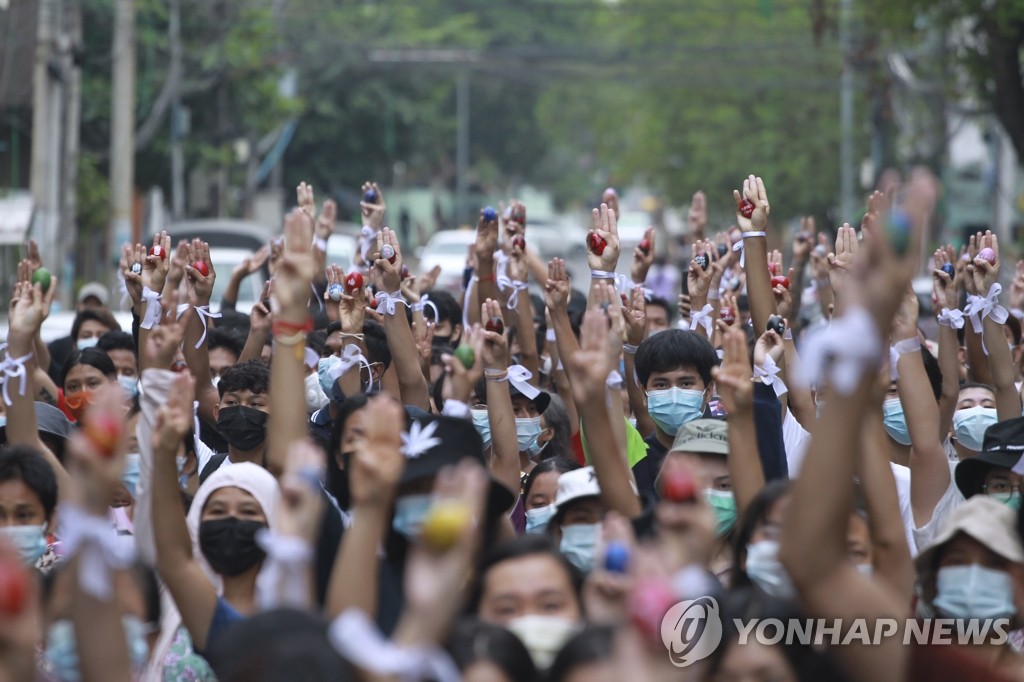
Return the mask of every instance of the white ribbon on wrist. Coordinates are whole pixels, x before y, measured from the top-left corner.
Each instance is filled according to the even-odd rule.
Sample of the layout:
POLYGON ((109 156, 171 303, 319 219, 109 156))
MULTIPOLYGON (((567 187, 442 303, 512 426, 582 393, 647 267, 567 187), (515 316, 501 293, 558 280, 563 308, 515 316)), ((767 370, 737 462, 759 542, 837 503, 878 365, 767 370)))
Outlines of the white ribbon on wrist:
POLYGON ((732 251, 740 251, 740 259, 739 263, 742 268, 745 264, 745 253, 744 240, 748 238, 762 237, 766 237, 766 232, 761 231, 742 232, 742 238, 732 246, 732 251))
POLYGON ((192 306, 187 303, 181 303, 177 305, 176 315, 176 319, 179 320, 192 306))
POLYGON ((256 543, 267 554, 257 578, 256 585, 257 602, 262 610, 270 610, 279 607, 289 607, 302 608, 308 607, 310 601, 309 580, 304 574, 313 556, 313 549, 310 543, 304 539, 294 536, 276 534, 267 529, 260 529, 255 536, 256 543))
POLYGON ((892 345, 889 352, 890 358, 890 375, 892 382, 899 379, 898 363, 900 356, 910 353, 919 352, 921 348, 920 339, 916 336, 912 338, 902 340, 892 345))
POLYGON ((377 676, 395 676, 404 681, 431 679, 440 682, 460 682, 460 673, 448 654, 438 647, 417 646, 400 647, 386 638, 366 613, 358 609, 347 609, 331 623, 328 634, 331 644, 340 655, 357 667, 377 676))
POLYGON ((528 289, 528 284, 524 281, 511 279, 506 273, 506 271, 503 267, 496 277, 496 283, 500 291, 512 290, 507 303, 507 308, 511 310, 515 309, 518 304, 519 291, 524 291, 528 289))
POLYGON ((509 366, 507 369, 508 380, 512 386, 527 398, 531 400, 535 399, 539 395, 540 390, 528 382, 533 377, 532 372, 523 366, 518 364, 509 366))
POLYGON ((703 326, 708 337, 711 339, 714 321, 712 315, 714 308, 711 304, 705 304, 701 310, 695 312, 691 311, 691 317, 689 329, 692 331, 697 329, 698 326, 703 326))
POLYGON ((367 225, 363 225, 360 231, 359 239, 360 245, 360 252, 362 260, 366 262, 368 258, 370 251, 374 244, 376 239, 376 231, 371 227, 367 225))
POLYGON ((400 291, 389 293, 381 291, 374 296, 377 303, 376 311, 388 315, 394 315, 396 312, 396 304, 400 303, 408 305, 407 301, 405 300, 400 291))
POLYGON ((5 404, 9 406, 13 403, 9 394, 9 387, 11 380, 17 379, 19 383, 18 394, 24 397, 27 390, 27 381, 28 377, 26 364, 33 356, 32 351, 19 358, 12 358, 7 350, 7 344, 0 344, 0 350, 5 352, 4 358, 0 362, 0 384, 2 384, 2 396, 5 404))
POLYGON ((134 545, 121 539, 106 518, 92 515, 75 505, 64 503, 59 508, 62 548, 67 557, 79 553, 78 583, 86 593, 101 601, 109 601, 114 593, 111 571, 127 569, 133 564, 136 554, 134 545))
POLYGON ((1004 324, 1009 316, 1008 311, 998 303, 998 297, 1001 292, 1001 284, 993 283, 987 295, 983 296, 973 295, 968 297, 968 301, 964 314, 970 319, 974 332, 981 336, 983 352, 988 355, 987 349, 984 342, 984 327, 983 322, 985 318, 990 317, 999 324, 1004 324))
POLYGON ((343 350, 340 357, 340 362, 329 371, 329 375, 336 380, 348 371, 354 366, 358 364, 365 368, 370 372, 370 364, 367 358, 361 353, 361 349, 356 344, 347 344, 343 350))
POLYGON ((765 385, 769 385, 774 389, 776 396, 780 397, 785 394, 788 390, 779 374, 781 369, 770 355, 766 355, 763 366, 755 365, 753 369, 755 379, 760 381, 765 385))
POLYGON ((874 372, 878 367, 882 357, 882 344, 874 321, 864 308, 853 308, 842 317, 834 319, 829 326, 810 331, 807 335, 802 354, 807 381, 815 385, 821 385, 827 378, 831 383, 832 388, 842 395, 849 395, 855 391, 863 375, 867 372, 874 372))
POLYGON ((937 317, 937 323, 941 326, 951 327, 955 329, 960 329, 964 327, 965 321, 965 314, 957 308, 951 309, 943 307, 940 313, 937 317))
POLYGON ((625 387, 625 381, 621 374, 616 370, 612 370, 609 374, 606 381, 606 387, 610 389, 621 389, 625 387))
POLYGON ((409 308, 414 312, 423 312, 427 308, 433 309, 435 323, 439 320, 439 311, 435 304, 429 300, 429 294, 423 294, 419 302, 411 304, 409 304, 409 308))
POLYGON ((160 293, 153 290, 149 287, 145 286, 142 291, 142 299, 146 304, 143 318, 140 324, 140 328, 148 330, 159 324, 162 313, 160 302, 162 297, 160 293))
POLYGON ((209 310, 209 305, 195 307, 196 312, 203 327, 203 333, 195 345, 196 349, 200 348, 206 339, 208 328, 207 318, 222 318, 222 313, 211 313, 209 310))

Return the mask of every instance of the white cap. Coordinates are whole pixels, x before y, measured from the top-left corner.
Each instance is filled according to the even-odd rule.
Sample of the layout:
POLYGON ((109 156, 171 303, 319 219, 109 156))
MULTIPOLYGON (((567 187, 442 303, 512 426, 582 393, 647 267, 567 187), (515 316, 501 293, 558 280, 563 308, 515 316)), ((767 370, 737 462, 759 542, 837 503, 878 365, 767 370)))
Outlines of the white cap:
POLYGON ((594 467, 589 466, 561 474, 558 479, 558 487, 555 500, 556 509, 560 511, 570 502, 581 498, 599 496, 600 491, 594 467))

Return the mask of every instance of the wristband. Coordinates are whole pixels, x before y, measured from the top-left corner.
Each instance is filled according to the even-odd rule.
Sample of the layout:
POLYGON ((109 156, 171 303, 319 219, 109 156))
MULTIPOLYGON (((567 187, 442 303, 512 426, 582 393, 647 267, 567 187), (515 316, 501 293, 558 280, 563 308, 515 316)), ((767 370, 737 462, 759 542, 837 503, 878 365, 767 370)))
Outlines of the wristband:
POLYGON ((400 291, 389 293, 381 291, 376 294, 375 298, 377 302, 376 310, 380 313, 387 315, 394 315, 397 309, 395 305, 399 303, 408 305, 400 291))
POLYGON ((328 245, 327 239, 319 238, 315 238, 312 245, 321 251, 326 253, 328 245))
POLYGON ((636 354, 638 347, 638 345, 624 343, 622 347, 624 354, 636 354))
POLYGON ((285 346, 295 346, 300 344, 304 345, 308 335, 304 332, 299 332, 292 335, 275 335, 274 340, 275 342, 285 346))
POLYGON ((207 318, 222 318, 222 313, 209 313, 209 305, 205 305, 203 306, 196 306, 195 308, 203 327, 203 333, 195 345, 196 350, 201 347, 206 338, 208 329, 207 322, 207 318))
POLYGON ((484 369, 484 376, 486 381, 493 382, 502 382, 507 381, 509 377, 507 370, 484 369))
POLYGON ((285 334, 299 332, 309 332, 313 331, 313 324, 311 318, 307 318, 306 322, 301 324, 288 322, 284 320, 274 320, 272 326, 272 333, 275 337, 280 334, 285 334))
POLYGON ((916 336, 912 338, 902 340, 894 344, 890 348, 890 375, 893 382, 899 378, 898 363, 900 356, 910 353, 919 352, 921 348, 920 338, 916 336))
POLYGON ((793 334, 792 328, 788 327, 784 330, 783 339, 785 340, 792 341, 794 337, 793 334))
POLYGON ((745 254, 744 239, 753 238, 766 237, 766 231, 751 231, 749 232, 743 232, 741 236, 742 238, 733 245, 732 250, 740 252, 740 265, 742 268, 745 264, 745 254))
POLYGON ((937 317, 937 323, 941 326, 959 329, 964 328, 965 314, 956 308, 952 309, 943 307, 940 313, 937 317))
POLYGON ((998 303, 998 298, 1001 291, 1001 285, 994 282, 986 296, 969 296, 968 301, 964 314, 970 319, 974 332, 981 336, 983 353, 989 355, 984 341, 984 327, 983 322, 985 318, 990 317, 998 324, 1004 324, 1009 316, 1008 311, 998 303))
POLYGON ((764 360, 763 367, 755 365, 753 369, 754 381, 758 381, 773 388, 777 397, 784 395, 788 390, 779 374, 781 369, 770 355, 766 355, 764 360))
POLYGON ((596 270, 591 270, 591 279, 616 279, 617 275, 616 273, 612 272, 596 270))
POLYGON ((361 341, 364 340, 364 334, 360 333, 351 333, 339 332, 340 337, 343 339, 350 338, 354 338, 361 341))
POLYGON ((161 294, 152 290, 149 286, 144 286, 142 293, 142 299, 146 304, 143 318, 139 325, 141 329, 151 329, 159 323, 162 312, 160 302, 161 298, 161 294))
POLYGON ((881 360, 882 342, 873 318, 860 306, 847 311, 842 317, 834 319, 828 327, 816 329, 808 334, 804 343, 802 357, 807 380, 811 385, 819 385, 828 380, 833 388, 841 395, 849 395, 855 392, 865 374, 873 374, 877 369, 881 360), (850 339, 857 339, 857 343, 851 343, 850 339))
MULTIPOLYGON (((28 376, 26 367, 26 363, 33 358, 33 353, 30 352, 25 355, 18 358, 12 358, 9 354, 5 354, 4 359, 0 363, 0 384, 2 384, 2 393, 3 399, 6 405, 10 406, 12 401, 9 395, 9 384, 11 379, 19 379, 19 396, 25 396, 28 376)), ((7 348, 7 344, 0 344, 0 350, 7 348)))
POLYGON ((547 328, 545 336, 545 340, 548 342, 556 342, 556 333, 554 328, 547 328))

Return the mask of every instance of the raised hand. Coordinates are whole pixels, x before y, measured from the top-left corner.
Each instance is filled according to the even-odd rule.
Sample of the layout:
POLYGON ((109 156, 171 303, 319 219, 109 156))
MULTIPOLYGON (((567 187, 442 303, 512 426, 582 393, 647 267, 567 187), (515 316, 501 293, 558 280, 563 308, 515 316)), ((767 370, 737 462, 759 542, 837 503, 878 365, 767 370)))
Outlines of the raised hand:
POLYGON ((601 202, 607 204, 608 208, 614 211, 617 216, 621 215, 619 204, 618 195, 615 189, 610 186, 603 191, 601 202))
POLYGON ((364 201, 360 201, 360 209, 364 225, 371 227, 375 231, 379 231, 383 224, 386 207, 385 201, 382 192, 377 184, 368 181, 363 183, 361 190, 363 194, 372 189, 377 195, 377 199, 376 203, 368 203, 364 201))
POLYGON ((171 239, 164 230, 153 236, 152 255, 146 254, 143 261, 143 283, 155 292, 162 292, 171 264, 171 239))
POLYGON ((767 195, 762 178, 752 175, 744 179, 742 193, 734 189, 734 199, 736 206, 737 223, 743 232, 764 231, 767 227, 770 208, 767 195), (745 217, 741 209, 745 200, 753 204, 753 210, 749 218, 745 217))
POLYGON ((958 287, 962 279, 963 270, 955 271, 952 277, 943 270, 943 266, 955 263, 956 255, 952 247, 947 245, 934 251, 934 262, 935 268, 932 273, 933 281, 933 292, 938 304, 936 307, 944 307, 950 310, 958 309, 959 301, 958 287))
POLYGON ((270 300, 273 279, 264 283, 259 302, 253 305, 250 311, 250 328, 251 332, 263 334, 269 334, 272 326, 272 314, 266 302, 270 300))
MULTIPOLYGON (((484 365, 487 369, 505 370, 508 366, 508 344, 506 336, 493 331, 482 329, 480 333, 483 339, 482 354, 484 365)), ((499 302, 491 299, 486 299, 481 305, 481 319, 485 326, 490 319, 501 319, 501 306, 499 302)))
POLYGON ((190 303, 196 307, 210 304, 216 273, 210 255, 210 249, 209 244, 199 239, 193 239, 192 243, 186 245, 187 261, 185 265, 185 273, 188 279, 190 303), (205 268, 206 272, 201 271, 205 268))
POLYGON ((375 255, 374 268, 379 274, 381 287, 389 293, 399 291, 401 286, 401 274, 403 258, 397 236, 390 228, 385 227, 377 234, 377 249, 375 255), (390 247, 394 254, 394 263, 386 258, 381 257, 386 246, 390 247))
POLYGON ((132 268, 135 263, 141 263, 139 259, 144 248, 138 244, 134 246, 126 242, 121 248, 121 254, 119 265, 125 285, 132 303, 132 307, 137 310, 142 302, 143 280, 142 273, 133 273, 132 268))
POLYGON ((452 398, 462 402, 467 403, 477 383, 482 376, 484 367, 482 358, 483 352, 484 339, 479 325, 475 325, 464 332, 464 342, 473 348, 475 361, 472 367, 466 368, 459 359, 450 354, 444 354, 441 359, 445 367, 452 398))
POLYGON ((792 247, 792 257, 794 266, 801 267, 807 263, 817 238, 817 232, 815 220, 814 216, 806 216, 801 218, 801 230, 795 235, 792 247))
POLYGON ((919 302, 913 289, 908 287, 903 296, 893 321, 892 338, 897 341, 917 336, 919 313, 919 302))
POLYGON ((570 375, 573 393, 577 403, 582 404, 604 397, 607 390, 606 383, 609 375, 613 368, 611 357, 608 351, 609 323, 607 312, 600 307, 590 307, 584 316, 580 332, 580 349, 569 359, 567 369, 570 375))
POLYGON ((232 275, 244 278, 252 275, 259 271, 267 261, 270 255, 271 246, 265 243, 262 247, 250 256, 243 259, 233 270, 232 275))
POLYGON ((298 209, 305 213, 309 218, 311 222, 316 221, 316 210, 313 186, 304 182, 300 182, 296 189, 297 201, 298 209))
POLYGON ((617 214, 605 204, 601 204, 600 208, 595 208, 592 212, 593 226, 587 237, 588 261, 591 270, 614 272, 617 266, 620 246, 617 228, 617 214), (594 249, 595 244, 602 253, 598 254, 594 249))
POLYGON ((693 246, 693 257, 690 262, 687 274, 688 290, 690 296, 701 299, 707 296, 715 273, 713 265, 718 261, 717 248, 715 244, 710 241, 696 241, 693 246), (698 262, 700 256, 707 259, 708 267, 704 268, 698 262))
POLYGON ((970 244, 977 249, 971 251, 972 259, 966 266, 966 275, 969 281, 969 286, 977 295, 986 296, 994 283, 998 282, 998 276, 1001 263, 999 256, 998 238, 989 230, 983 234, 979 232, 971 238, 970 244), (983 249, 990 249, 994 257, 994 261, 990 262, 981 256, 983 249))
POLYGON ((168 273, 167 273, 164 286, 164 293, 171 291, 177 291, 185 274, 185 267, 188 261, 188 241, 183 239, 179 243, 176 249, 169 257, 168 273))
MULTIPOLYGON (((159 408, 152 440, 154 458, 167 458, 176 456, 185 436, 192 430, 194 423, 193 407, 194 393, 194 380, 188 372, 182 372, 175 377, 173 387, 168 396, 168 401, 159 408)), ((159 330, 164 330, 162 326, 153 330, 154 334, 159 330)))
POLYGON ((702 237, 707 224, 707 210, 706 197, 703 191, 698 190, 693 195, 687 217, 690 234, 696 237, 702 237))
POLYGON ((405 462, 401 449, 402 444, 400 435, 406 419, 402 406, 388 396, 380 395, 371 399, 366 407, 363 422, 363 434, 355 440, 350 465, 349 482, 353 508, 375 507, 387 509, 391 505, 405 462))
POLYGON ((275 315, 283 314, 289 323, 305 323, 307 319, 307 304, 310 298, 311 284, 316 270, 316 266, 312 251, 313 220, 308 213, 297 209, 290 212, 285 219, 285 246, 275 277, 275 284, 272 299, 272 308, 275 315))
POLYGON ((646 241, 649 246, 646 251, 638 246, 633 249, 633 258, 631 266, 631 278, 634 283, 638 284, 642 284, 646 281, 647 274, 654 260, 656 248, 656 239, 654 227, 648 227, 645 231, 643 240, 646 241))
POLYGON ((9 335, 18 335, 27 340, 33 338, 38 332, 43 322, 49 314, 50 307, 57 289, 57 278, 53 277, 48 291, 43 294, 41 285, 23 281, 17 283, 9 313, 9 335))
MULTIPOLYGON (((793 298, 790 290, 781 284, 777 284, 772 290, 775 298, 778 313, 789 322, 796 322, 791 319, 793 298)), ((794 268, 790 268, 788 272, 788 277, 793 283, 795 272, 794 268)))
POLYGON ((553 312, 566 312, 571 289, 563 259, 555 258, 548 263, 548 275, 545 284, 545 301, 547 308, 553 312))
POLYGON ((433 290, 436 284, 437 279, 441 273, 441 265, 436 265, 426 273, 421 275, 417 279, 418 284, 417 289, 420 294, 433 290))
POLYGON ((481 261, 491 261, 498 246, 498 240, 499 230, 497 217, 491 221, 485 221, 483 209, 481 209, 481 216, 477 227, 476 238, 473 249, 478 263, 481 261))
POLYGON ((332 236, 337 213, 337 205, 331 198, 324 201, 319 217, 316 220, 315 234, 316 240, 325 242, 332 236))
POLYGON ((31 270, 30 274, 44 266, 39 251, 38 246, 35 240, 28 240, 25 244, 26 250, 26 254, 25 258, 29 263, 31 270))
MULTIPOLYGON (((730 415, 752 409, 753 395, 752 370, 748 358, 746 335, 738 325, 730 327, 720 324, 719 331, 722 335, 723 361, 720 366, 713 368, 713 375, 718 394, 726 410, 730 415)), ((782 342, 774 332, 770 331, 760 337, 758 344, 770 334, 774 339, 763 341, 762 352, 773 355, 775 360, 782 357, 782 342)), ((762 366, 764 361, 762 356, 760 363, 762 366)))
POLYGON ((631 300, 623 294, 622 299, 623 304, 621 308, 625 334, 625 343, 637 346, 644 340, 646 333, 646 301, 642 287, 635 287, 631 293, 631 300))
POLYGON ((830 286, 837 296, 841 293, 847 276, 856 263, 857 256, 860 246, 856 231, 846 222, 837 232, 835 253, 828 253, 829 275, 830 286))

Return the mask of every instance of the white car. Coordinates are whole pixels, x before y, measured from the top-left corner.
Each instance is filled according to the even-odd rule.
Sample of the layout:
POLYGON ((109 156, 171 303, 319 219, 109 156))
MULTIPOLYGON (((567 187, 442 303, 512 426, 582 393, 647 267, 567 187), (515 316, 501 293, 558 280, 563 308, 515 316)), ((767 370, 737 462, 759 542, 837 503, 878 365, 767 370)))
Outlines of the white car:
POLYGON ((358 245, 356 239, 350 235, 334 233, 328 240, 327 257, 327 264, 340 266, 347 274, 352 269, 358 245))
MULTIPOLYGON (((253 251, 245 248, 219 247, 210 247, 210 256, 217 274, 211 298, 211 309, 215 312, 219 311, 224 292, 230 279, 232 271, 245 259, 253 256, 253 251)), ((240 285, 236 306, 237 312, 248 315, 255 304, 259 301, 265 281, 265 277, 262 270, 245 278, 240 285)))
POLYGON ((419 272, 426 272, 436 266, 441 266, 441 272, 436 283, 437 288, 457 293, 461 289, 463 273, 466 265, 469 248, 475 241, 476 235, 475 230, 445 230, 434 233, 419 254, 419 272))

